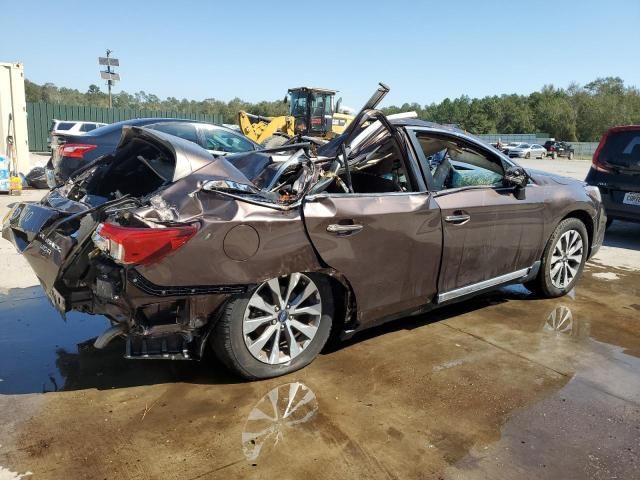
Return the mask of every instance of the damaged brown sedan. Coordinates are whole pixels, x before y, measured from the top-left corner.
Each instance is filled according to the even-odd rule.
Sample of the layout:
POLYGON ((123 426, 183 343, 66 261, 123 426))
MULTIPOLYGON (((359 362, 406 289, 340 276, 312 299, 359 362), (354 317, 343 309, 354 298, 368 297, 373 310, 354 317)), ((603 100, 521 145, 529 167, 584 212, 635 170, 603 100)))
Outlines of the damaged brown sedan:
POLYGON ((562 296, 573 288, 587 259, 601 246, 606 219, 597 189, 569 179, 523 169, 504 155, 464 132, 404 116, 387 118, 375 109, 388 90, 382 84, 343 135, 320 147, 304 142, 269 150, 214 159, 201 147, 166 134, 134 127, 125 131, 117 151, 92 163, 64 185, 51 191, 40 203, 17 203, 3 222, 2 233, 29 261, 51 301, 62 313, 73 310, 108 316, 114 326, 94 342, 99 349, 118 336, 125 337, 127 358, 200 359, 208 344, 224 363, 246 378, 272 377, 299 369, 314 360, 332 334, 343 338, 365 328, 399 317, 423 312, 509 283, 521 283, 544 296, 562 296))

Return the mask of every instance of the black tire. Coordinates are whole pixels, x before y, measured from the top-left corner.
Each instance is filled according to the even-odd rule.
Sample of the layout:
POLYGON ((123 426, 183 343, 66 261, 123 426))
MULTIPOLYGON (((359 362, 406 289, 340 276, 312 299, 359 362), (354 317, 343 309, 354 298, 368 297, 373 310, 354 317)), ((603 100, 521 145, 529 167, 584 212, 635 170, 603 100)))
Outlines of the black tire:
POLYGON ((613 224, 614 220, 613 218, 607 218, 606 225, 605 229, 608 230, 611 226, 613 224))
POLYGON ((332 327, 334 311, 334 304, 331 287, 326 277, 322 275, 313 273, 305 273, 313 282, 318 289, 322 305, 322 311, 317 332, 309 345, 297 356, 286 363, 278 364, 270 364, 262 362, 253 356, 245 344, 243 330, 243 319, 245 310, 255 290, 239 295, 230 301, 225 308, 212 333, 210 340, 214 352, 221 362, 231 370, 246 379, 252 380, 276 377, 296 371, 306 366, 314 360, 322 350, 330 336, 332 327))
POLYGON ((546 246, 542 257, 540 271, 535 279, 525 284, 528 289, 539 296, 547 298, 554 298, 562 296, 566 294, 573 289, 577 281, 581 275, 585 265, 589 249, 589 245, 587 231, 583 222, 576 218, 567 218, 558 225, 551 236, 546 246), (577 273, 570 282, 561 289, 552 283, 550 269, 551 271, 551 258, 556 244, 562 235, 571 230, 574 230, 578 232, 581 238, 583 247, 581 261, 577 269, 577 273))
POLYGON ((527 152, 525 155, 525 159, 530 159, 531 155, 530 152, 527 152))
POLYGON ((261 143, 262 147, 266 149, 270 149, 279 147, 287 143, 289 139, 287 137, 280 135, 273 135, 265 140, 261 143))

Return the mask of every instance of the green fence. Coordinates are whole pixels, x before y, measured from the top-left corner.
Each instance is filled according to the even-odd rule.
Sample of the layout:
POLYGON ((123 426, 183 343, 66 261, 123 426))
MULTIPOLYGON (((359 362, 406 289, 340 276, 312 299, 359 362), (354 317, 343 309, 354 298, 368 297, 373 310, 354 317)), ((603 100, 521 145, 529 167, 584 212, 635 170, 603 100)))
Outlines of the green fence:
POLYGON ((109 123, 136 118, 178 118, 195 120, 218 124, 222 124, 222 114, 205 114, 185 112, 140 110, 120 108, 107 108, 84 106, 76 106, 46 103, 39 102, 37 103, 27 103, 27 114, 29 149, 32 152, 44 152, 48 150, 48 130, 53 119, 64 120, 91 121, 109 123))

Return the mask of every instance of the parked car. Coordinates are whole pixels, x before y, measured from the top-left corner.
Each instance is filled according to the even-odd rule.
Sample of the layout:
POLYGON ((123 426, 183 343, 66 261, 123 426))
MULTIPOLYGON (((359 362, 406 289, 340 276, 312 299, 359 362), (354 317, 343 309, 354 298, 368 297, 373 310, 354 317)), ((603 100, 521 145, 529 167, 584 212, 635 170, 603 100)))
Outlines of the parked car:
POLYGON ((521 143, 516 147, 510 148, 508 151, 508 156, 511 158, 523 158, 527 159, 532 158, 538 158, 542 159, 546 157, 547 152, 543 146, 536 144, 521 143))
POLYGON ((48 132, 48 142, 50 148, 53 148, 57 145, 52 144, 53 136, 59 134, 78 135, 82 135, 89 132, 106 125, 106 123, 86 121, 73 121, 52 119, 48 132))
POLYGON ((564 295, 576 285, 587 259, 601 246, 606 220, 597 188, 568 178, 527 170, 466 132, 411 118, 385 117, 375 109, 388 90, 382 85, 342 135, 319 147, 301 144, 278 147, 279 151, 257 151, 214 158, 197 144, 158 131, 126 126, 118 149, 36 203, 17 203, 3 222, 2 236, 12 242, 34 269, 50 299, 60 312, 75 310, 107 316, 114 324, 94 344, 101 348, 118 335, 124 337, 126 358, 201 358, 208 344, 224 363, 243 377, 254 379, 281 375, 304 367, 320 353, 330 335, 349 337, 362 329, 408 315, 422 313, 506 284, 523 283, 546 298, 564 295))
POLYGON ((238 130, 234 130, 223 126, 198 122, 163 122, 145 126, 148 128, 168 133, 193 142, 206 149, 215 156, 220 156, 235 153, 249 152, 261 149, 261 146, 246 137, 238 130))
POLYGON ((614 127, 608 130, 602 138, 593 156, 592 164, 585 181, 590 185, 597 186, 601 192, 605 209, 608 217, 608 226, 616 219, 636 222, 640 222, 640 125, 631 125, 614 127))
POLYGON ((550 155, 553 160, 559 157, 566 157, 571 160, 574 158, 574 153, 575 151, 572 145, 566 142, 557 141, 553 140, 549 140, 545 142, 544 147, 549 157, 550 155))
POLYGON ((521 143, 522 142, 511 142, 504 144, 501 150, 504 154, 508 155, 510 150, 510 149, 518 147, 521 143))
POLYGON ((252 151, 261 147, 240 134, 224 127, 188 120, 161 118, 143 118, 123 121, 111 124, 80 136, 61 134, 54 135, 57 148, 52 152, 52 156, 46 167, 48 183, 51 188, 63 183, 76 171, 99 157, 112 152, 117 146, 122 134, 123 126, 145 126, 170 133, 194 142, 211 150, 215 155, 231 152, 252 151))

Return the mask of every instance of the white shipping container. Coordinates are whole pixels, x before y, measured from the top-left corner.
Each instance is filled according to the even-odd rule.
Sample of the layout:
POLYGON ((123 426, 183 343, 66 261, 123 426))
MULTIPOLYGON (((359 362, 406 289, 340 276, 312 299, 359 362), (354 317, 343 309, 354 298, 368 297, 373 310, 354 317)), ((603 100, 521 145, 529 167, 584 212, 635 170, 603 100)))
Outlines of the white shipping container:
POLYGON ((28 143, 26 103, 24 81, 24 66, 20 63, 0 63, 0 155, 7 157, 8 151, 7 136, 12 136, 14 141, 14 150, 17 162, 17 169, 19 173, 27 174, 30 166, 28 143))

